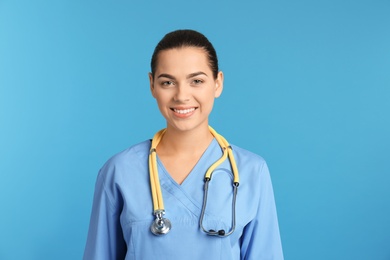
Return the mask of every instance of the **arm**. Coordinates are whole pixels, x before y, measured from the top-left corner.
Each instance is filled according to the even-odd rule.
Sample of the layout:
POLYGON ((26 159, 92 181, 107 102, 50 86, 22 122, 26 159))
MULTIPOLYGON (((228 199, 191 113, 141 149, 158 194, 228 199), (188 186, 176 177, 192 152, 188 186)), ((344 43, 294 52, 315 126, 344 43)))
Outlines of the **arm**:
POLYGON ((126 254, 126 244, 123 237, 119 218, 120 214, 116 201, 107 189, 106 189, 104 180, 105 176, 101 171, 96 182, 96 183, 89 229, 83 260, 116 259, 124 259, 126 254))
POLYGON ((250 260, 283 260, 283 255, 279 231, 277 216, 272 185, 267 165, 264 163, 260 173, 260 197, 256 215, 252 221, 248 223, 244 230, 241 242, 241 259, 250 260))

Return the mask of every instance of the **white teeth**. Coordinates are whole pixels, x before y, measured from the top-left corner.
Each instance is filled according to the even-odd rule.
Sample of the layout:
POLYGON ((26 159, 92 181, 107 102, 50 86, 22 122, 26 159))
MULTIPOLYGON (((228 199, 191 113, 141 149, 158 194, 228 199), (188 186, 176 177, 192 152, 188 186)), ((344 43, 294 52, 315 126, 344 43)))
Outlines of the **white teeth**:
POLYGON ((186 114, 191 112, 195 110, 195 108, 191 108, 182 110, 177 109, 173 109, 174 111, 180 114, 186 114))

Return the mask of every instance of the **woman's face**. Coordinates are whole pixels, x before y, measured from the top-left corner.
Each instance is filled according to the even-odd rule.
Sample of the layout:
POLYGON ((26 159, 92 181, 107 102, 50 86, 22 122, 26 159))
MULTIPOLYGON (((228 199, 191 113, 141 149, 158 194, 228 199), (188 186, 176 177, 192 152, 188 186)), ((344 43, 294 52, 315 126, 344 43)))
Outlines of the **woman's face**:
POLYGON ((153 97, 157 100, 158 106, 160 111, 167 121, 167 128, 173 128, 180 131, 187 131, 208 126, 208 117, 213 107, 214 99, 220 96, 223 88, 223 73, 219 72, 216 79, 213 76, 212 70, 210 69, 206 52, 203 49, 194 47, 182 47, 161 51, 158 55, 158 60, 154 77, 149 73, 150 86, 153 97))

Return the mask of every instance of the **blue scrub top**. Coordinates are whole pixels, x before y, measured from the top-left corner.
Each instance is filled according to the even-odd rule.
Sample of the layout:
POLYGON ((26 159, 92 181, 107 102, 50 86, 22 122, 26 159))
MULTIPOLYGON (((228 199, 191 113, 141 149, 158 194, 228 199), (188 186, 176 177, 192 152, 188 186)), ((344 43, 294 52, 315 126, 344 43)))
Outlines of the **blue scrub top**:
MULTIPOLYGON (((257 155, 232 145, 240 176, 236 205, 236 228, 233 234, 227 237, 210 236, 201 231, 199 224, 204 192, 204 173, 223 154, 215 138, 181 185, 175 183, 158 158, 158 170, 166 214, 165 217, 171 221, 173 227, 167 235, 156 236, 151 233, 150 226, 154 219, 148 167, 148 157, 151 141, 146 141, 131 147, 113 157, 102 167, 97 178, 89 230, 84 256, 84 260, 133 259, 222 259, 226 260, 249 259, 259 260, 264 259, 283 260, 282 249, 272 186, 268 169, 264 159, 257 155)), ((233 176, 229 161, 227 160, 215 170, 209 185, 208 201, 203 224, 206 229, 229 231, 231 227, 233 190, 232 185, 233 176)))

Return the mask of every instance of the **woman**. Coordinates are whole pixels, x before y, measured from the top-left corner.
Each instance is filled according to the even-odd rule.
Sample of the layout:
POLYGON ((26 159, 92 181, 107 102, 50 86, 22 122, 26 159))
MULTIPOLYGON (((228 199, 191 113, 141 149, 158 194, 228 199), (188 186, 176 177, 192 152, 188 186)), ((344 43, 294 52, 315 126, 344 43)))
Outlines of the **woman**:
POLYGON ((267 166, 261 157, 235 146, 224 143, 224 139, 208 126, 208 118, 213 106, 214 99, 220 96, 223 89, 223 73, 218 70, 218 61, 214 48, 204 35, 192 30, 179 30, 167 34, 157 45, 153 54, 149 76, 151 93, 156 100, 160 111, 166 120, 166 129, 155 136, 153 143, 149 140, 133 146, 111 158, 100 170, 96 184, 90 225, 84 259, 279 259, 283 259, 272 186, 267 166), (226 150, 234 155, 225 160, 212 171, 212 180, 205 178, 206 171, 223 155, 226 150), (234 164, 228 160, 235 160, 239 174, 239 188, 233 172, 234 164), (149 169, 156 167, 157 177, 149 177, 149 169), (161 190, 164 205, 154 205, 162 199, 157 197, 161 190), (208 191, 203 187, 207 183, 208 191), (205 191, 208 198, 205 202, 205 191))

